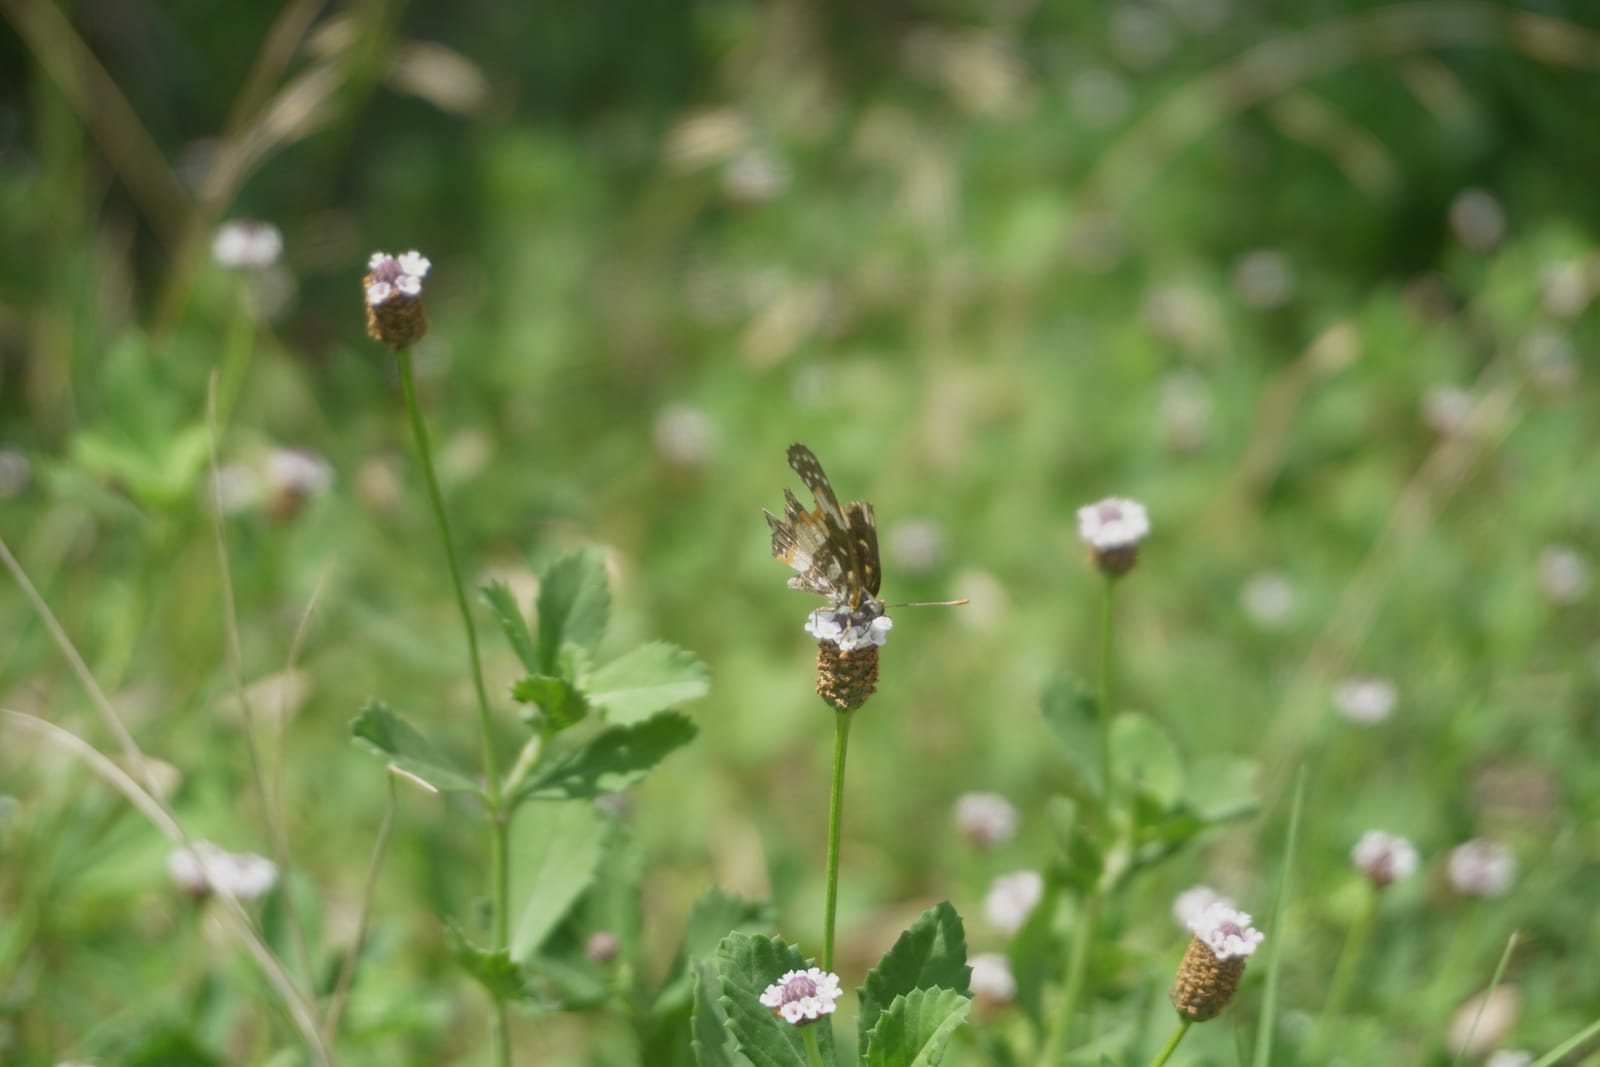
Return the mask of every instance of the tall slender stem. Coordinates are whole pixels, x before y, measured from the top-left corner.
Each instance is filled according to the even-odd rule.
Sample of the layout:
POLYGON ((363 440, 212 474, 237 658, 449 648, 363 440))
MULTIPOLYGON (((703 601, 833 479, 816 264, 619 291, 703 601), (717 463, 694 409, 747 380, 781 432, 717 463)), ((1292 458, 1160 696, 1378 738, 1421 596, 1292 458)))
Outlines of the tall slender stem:
POLYGON ((841 839, 843 788, 851 715, 845 711, 835 711, 836 732, 833 763, 829 824, 823 965, 825 971, 833 970, 838 877, 841 839))
POLYGON ((817 1039, 814 1032, 814 1024, 802 1026, 808 1059, 808 1067, 825 1067, 825 1063, 821 1053, 817 1039))
POLYGON ((1329 992, 1310 1046, 1309 1062, 1315 1063, 1321 1060, 1331 1039, 1332 1030, 1348 998, 1360 959, 1364 954, 1365 945, 1375 922, 1379 892, 1368 885, 1361 911, 1349 930, 1329 987, 1329 992))
MULTIPOLYGON (((509 834, 493 740, 492 719, 483 675, 475 627, 434 466, 429 439, 417 399, 410 348, 401 348, 395 352, 403 395, 420 464, 443 546, 468 645, 471 674, 479 710, 485 783, 485 803, 490 824, 493 948, 505 948, 509 939, 509 834)), ((495 996, 491 1032, 495 1063, 507 1067, 511 1062, 506 1004, 502 998, 495 996)))
POLYGON ((1183 1017, 1166 1045, 1152 1062, 1150 1067, 1163 1067, 1181 1042, 1192 1024, 1191 1020, 1183 1017))
POLYGON ((1108 825, 1114 798, 1111 749, 1111 725, 1114 714, 1113 653, 1115 588, 1117 579, 1114 575, 1106 574, 1103 579, 1101 614, 1101 654, 1098 709, 1099 717, 1100 766, 1104 792, 1102 805, 1103 823, 1108 825))

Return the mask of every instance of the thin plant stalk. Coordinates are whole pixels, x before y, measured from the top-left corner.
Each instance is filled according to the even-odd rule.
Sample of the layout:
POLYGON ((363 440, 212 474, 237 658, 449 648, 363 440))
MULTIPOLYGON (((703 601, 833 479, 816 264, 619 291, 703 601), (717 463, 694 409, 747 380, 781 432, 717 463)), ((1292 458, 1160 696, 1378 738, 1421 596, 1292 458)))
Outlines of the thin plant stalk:
POLYGON ((1489 987, 1479 999, 1478 1006, 1465 1036, 1454 1052, 1452 1067, 1460 1067, 1467 1050, 1471 1045, 1490 999, 1501 983, 1510 959, 1513 954, 1519 939, 1519 933, 1513 932, 1510 936, 1491 979, 1489 987))
POLYGON ((1554 1067, 1567 1054, 1587 1042, 1600 1032, 1600 1019, 1598 1019, 1534 1062, 1530 1067, 1554 1067))
POLYGON ((1362 910, 1350 928, 1331 982, 1328 996, 1321 1013, 1315 1036, 1311 1045, 1312 1053, 1309 1058, 1313 1062, 1320 1060, 1332 1036, 1333 1028, 1347 1001, 1359 963, 1365 952, 1365 947, 1375 924, 1380 893, 1368 883, 1362 910))
MULTIPOLYGON (((1102 908, 1102 886, 1098 883, 1086 895, 1074 933, 1061 1003, 1048 1034, 1040 1056, 1040 1067, 1048 1067, 1060 1061, 1087 984, 1088 964, 1102 908)), ((1099 822, 1102 832, 1109 836, 1113 823, 1113 775, 1110 740, 1114 696, 1115 576, 1107 573, 1103 579, 1101 610, 1101 656, 1098 685, 1099 758, 1102 796, 1099 822)))
POLYGON ((1165 1046, 1151 1063, 1149 1067, 1164 1067, 1187 1033, 1193 1022, 1186 1018, 1180 1018, 1179 1024, 1165 1046))
POLYGON ((833 970, 839 863, 840 857, 844 777, 851 717, 850 712, 835 710, 836 729, 830 801, 823 961, 822 966, 825 971, 833 970))
POLYGON ((1297 770, 1285 846, 1274 895, 1273 908, 1273 936, 1267 941, 1267 972, 1258 1024, 1252 1067, 1271 1067, 1273 1038, 1277 1024, 1277 1009, 1283 948, 1287 940, 1286 916, 1292 870, 1298 843, 1306 789, 1306 770, 1302 764, 1297 770))
MULTIPOLYGON (((447 514, 437 480, 428 434, 417 399, 411 353, 408 347, 395 352, 403 396, 415 444, 467 640, 471 674, 479 711, 485 781, 484 799, 490 827, 492 933, 494 950, 506 947, 509 939, 509 822, 504 806, 494 746, 492 720, 482 669, 475 626, 460 569, 447 514)), ((511 1064, 507 1011, 504 999, 495 995, 491 1029, 495 1063, 505 1067, 511 1064)))
POLYGON ((384 861, 394 822, 397 804, 396 775, 386 774, 386 796, 384 813, 377 834, 360 902, 354 938, 343 962, 327 1007, 323 1025, 326 1040, 331 1044, 336 1039, 344 1007, 359 963, 377 879, 384 861))
POLYGON ((812 1025, 801 1026, 807 1051, 808 1067, 825 1067, 825 1063, 812 1025))

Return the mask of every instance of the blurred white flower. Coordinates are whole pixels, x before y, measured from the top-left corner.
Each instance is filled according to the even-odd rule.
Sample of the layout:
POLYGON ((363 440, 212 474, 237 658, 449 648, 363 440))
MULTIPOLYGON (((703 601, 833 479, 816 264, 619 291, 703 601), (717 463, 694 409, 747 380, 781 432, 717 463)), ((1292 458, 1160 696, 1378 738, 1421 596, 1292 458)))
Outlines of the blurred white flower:
POLYGON ((935 520, 922 518, 908 518, 895 523, 887 532, 885 547, 890 560, 898 572, 911 576, 924 576, 935 570, 943 562, 945 536, 942 528, 935 520))
POLYGON ((1181 927, 1192 930, 1194 923, 1213 905, 1220 904, 1227 908, 1235 908, 1234 902, 1228 897, 1205 885, 1197 885, 1180 893, 1174 900, 1172 911, 1174 918, 1181 927))
POLYGON ((1410 877, 1417 869, 1419 858, 1415 847, 1405 838, 1374 829, 1363 834, 1351 852, 1351 861, 1356 868, 1366 874, 1375 886, 1382 888, 1410 877))
POLYGON ((1245 614, 1256 624, 1264 629, 1275 629, 1281 627, 1293 614, 1297 601, 1295 589, 1285 576, 1275 572, 1261 572, 1250 577, 1240 591, 1240 604, 1245 614))
POLYGON ((738 154, 724 168, 722 182, 725 193, 736 202, 748 204, 760 204, 776 199, 788 189, 790 179, 788 169, 771 153, 762 149, 751 149, 738 154))
POLYGON ((1530 1067, 1536 1061, 1534 1053, 1524 1050, 1502 1050, 1495 1051, 1485 1062, 1485 1067, 1530 1067))
POLYGON ((1004 796, 989 792, 969 792, 958 797, 954 809, 954 820, 961 835, 974 845, 981 848, 992 848, 1012 840, 1016 835, 1020 822, 1018 810, 1004 796))
POLYGON ((1264 940, 1264 934, 1253 927, 1251 916, 1232 907, 1226 901, 1219 901, 1211 904, 1189 923, 1189 928, 1210 950, 1218 961, 1249 957, 1264 940))
POLYGON ((1467 1059, 1479 1059, 1500 1045, 1515 1025, 1520 1014, 1521 994, 1514 986, 1500 985, 1491 992, 1481 993, 1470 998, 1459 1007, 1450 1022, 1447 1041, 1450 1053, 1459 1051, 1467 1059))
POLYGON ((1010 614, 1010 598, 1005 584, 990 572, 969 568, 957 574, 952 582, 952 597, 969 599, 971 605, 954 614, 956 621, 967 629, 980 632, 992 630, 1001 625, 1010 614))
POLYGON ((1592 569, 1587 559, 1574 547, 1567 545, 1552 545, 1542 551, 1538 559, 1538 578, 1541 589, 1548 600, 1555 604, 1568 605, 1580 602, 1587 596, 1592 584, 1592 569))
POLYGON ((11 448, 0 448, 0 499, 8 499, 19 495, 27 486, 31 478, 31 463, 25 454, 19 450, 11 448))
POLYGON ((1141 316, 1147 328, 1160 339, 1193 353, 1217 342, 1222 332, 1216 305, 1210 294, 1198 286, 1184 282, 1167 282, 1153 287, 1146 293, 1141 306, 1141 316))
POLYGON ((1080 538, 1091 548, 1098 552, 1109 551, 1137 546, 1150 532, 1150 525, 1146 509, 1138 502, 1122 498, 1107 498, 1096 503, 1079 508, 1077 513, 1080 538))
POLYGON ((1459 437, 1468 430, 1475 402, 1473 396, 1468 390, 1452 385, 1435 385, 1426 389, 1420 401, 1420 411, 1425 425, 1439 437, 1459 437))
POLYGON ((1282 307, 1292 299, 1296 288, 1295 272, 1288 258, 1281 252, 1271 249, 1259 249, 1247 253, 1238 260, 1233 273, 1233 285, 1238 296, 1245 305, 1258 310, 1268 310, 1282 307))
POLYGON ((395 257, 383 252, 375 252, 368 260, 369 281, 366 291, 367 304, 377 307, 392 299, 415 299, 421 295, 423 279, 431 267, 430 261, 418 252, 410 251, 395 257))
POLYGON ((1017 985, 1008 957, 997 953, 981 953, 970 958, 969 963, 971 967, 970 990, 979 1004, 991 1007, 1001 1007, 1014 1001, 1017 994, 1017 985))
POLYGON ((226 463, 218 466, 215 472, 215 483, 205 487, 208 504, 214 502, 220 514, 227 516, 237 515, 253 508, 262 498, 264 489, 261 477, 253 467, 242 463, 226 463))
POLYGON ((1168 375, 1162 380, 1160 388, 1159 414, 1164 442, 1169 450, 1180 455, 1192 454, 1203 450, 1211 438, 1212 405, 1209 392, 1203 378, 1193 371, 1179 370, 1168 375))
POLYGON ((652 442, 657 455, 669 465, 685 469, 701 468, 709 462, 715 449, 717 437, 716 428, 710 417, 701 409, 685 404, 672 404, 665 407, 657 414, 652 427, 652 442))
POLYGON ((264 475, 269 509, 275 517, 282 519, 293 517, 307 501, 326 492, 333 482, 334 476, 333 468, 325 459, 305 449, 293 448, 276 448, 266 456, 264 475))
POLYGON ((1520 357, 1535 386, 1548 393, 1562 395, 1567 393, 1577 381, 1579 369, 1571 340, 1564 334, 1556 330, 1544 329, 1534 331, 1527 336, 1520 347, 1520 357))
POLYGON ((1024 870, 998 877, 993 881, 985 899, 985 916, 992 927, 1005 934, 1013 934, 1021 927, 1043 896, 1044 882, 1042 875, 1038 871, 1024 870))
POLYGON ((239 269, 263 269, 274 265, 283 251, 282 233, 273 225, 258 220, 241 219, 229 221, 220 226, 213 237, 212 248, 213 259, 221 266, 239 269))
POLYGON ((1556 318, 1565 319, 1575 318, 1583 312, 1594 295, 1587 264, 1582 261, 1570 260, 1548 266, 1543 272, 1541 302, 1546 313, 1556 318))
POLYGON ((590 935, 585 944, 585 955, 593 964, 604 965, 610 963, 617 957, 620 947, 618 937, 609 931, 601 930, 590 935))
POLYGON ((1507 225, 1505 213, 1498 201, 1489 193, 1480 189, 1467 189, 1458 194, 1451 204, 1448 212, 1449 224, 1457 240, 1471 251, 1485 252, 1494 248, 1504 237, 1507 225))
POLYGON ((839 977, 835 974, 813 967, 804 971, 794 970, 785 973, 778 982, 767 986, 760 998, 760 1003, 791 1024, 803 1025, 835 1011, 837 1001, 842 994, 839 977))
POLYGON ((1387 679, 1375 677, 1353 677, 1340 682, 1333 691, 1333 703, 1337 712, 1350 722, 1360 725, 1374 725, 1389 718, 1397 705, 1398 693, 1395 684, 1387 679))
POLYGON ((1464 896, 1498 897, 1508 892, 1516 876, 1517 865, 1514 857, 1506 846, 1481 838, 1476 838, 1457 846, 1448 857, 1448 878, 1453 889, 1464 896))
POLYGON ((270 891, 276 883, 278 871, 273 862, 259 855, 231 853, 209 842, 199 841, 191 848, 179 848, 169 855, 169 873, 176 884, 190 896, 203 897, 214 891, 227 892, 242 900, 253 900, 270 891))

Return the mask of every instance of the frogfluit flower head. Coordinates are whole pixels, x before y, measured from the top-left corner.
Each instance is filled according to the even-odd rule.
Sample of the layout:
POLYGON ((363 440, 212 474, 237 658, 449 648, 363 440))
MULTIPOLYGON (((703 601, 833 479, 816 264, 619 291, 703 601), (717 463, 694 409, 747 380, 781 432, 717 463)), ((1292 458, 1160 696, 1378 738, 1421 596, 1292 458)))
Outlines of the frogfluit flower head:
POLYGON ((817 609, 808 616, 804 629, 818 640, 817 673, 817 691, 823 699, 840 711, 851 711, 863 704, 875 691, 878 677, 878 649, 884 645, 893 623, 887 615, 857 612, 842 607, 817 609))
POLYGON ((1136 501, 1120 498, 1108 498, 1078 509, 1079 536, 1089 548, 1094 564, 1107 576, 1118 577, 1130 571, 1137 563, 1138 544, 1150 533, 1150 523, 1145 508, 1136 501))
POLYGON ((205 898, 215 891, 225 891, 242 900, 252 900, 264 895, 276 885, 278 874, 277 867, 272 861, 257 855, 231 853, 210 842, 199 841, 191 848, 180 848, 169 855, 169 874, 180 889, 197 900, 205 898))
POLYGON ((1210 905, 1188 924, 1193 936, 1168 995, 1174 1007, 1183 1018, 1197 1022, 1211 1019, 1221 1012, 1234 997, 1247 960, 1264 940, 1264 935, 1251 926, 1251 917, 1219 901, 1210 905))
POLYGON ((1340 682, 1334 689, 1332 699, 1336 711, 1347 720, 1357 725, 1368 726, 1382 722, 1390 717, 1397 706, 1398 692, 1394 682, 1380 677, 1352 677, 1340 682))
POLYGON ((774 1014, 794 1025, 806 1025, 835 1011, 837 1001, 842 994, 838 975, 813 967, 803 971, 793 970, 786 972, 777 982, 767 986, 760 998, 760 1003, 773 1010, 774 1014))
POLYGON ((396 257, 383 252, 374 253, 368 261, 368 272, 363 280, 367 318, 367 331, 369 336, 395 350, 413 345, 425 336, 428 326, 421 302, 422 281, 430 269, 430 261, 414 250, 396 257))
POLYGON ((986 918, 994 928, 1007 935, 1014 934, 1024 923, 1043 898, 1045 884, 1041 873, 1031 870, 1022 870, 995 878, 986 896, 984 904, 986 918))
POLYGON ((1020 820, 1017 809, 1002 795, 986 792, 972 792, 959 796, 954 809, 954 820, 958 830, 965 839, 978 848, 991 849, 1009 841, 1016 836, 1020 820))
POLYGON ((1227 896, 1204 884, 1194 886, 1178 894, 1173 903, 1173 915, 1179 926, 1185 929, 1191 929, 1194 922, 1212 905, 1220 903, 1229 908, 1235 908, 1234 902, 1227 896))
POLYGON ((1009 959, 1004 955, 996 953, 983 953, 972 956, 969 962, 971 966, 970 989, 980 1010, 996 1010, 1012 1003, 1017 998, 1018 986, 1009 959))
POLYGON ((1419 860, 1417 851, 1408 839, 1374 829, 1366 832, 1351 850, 1351 863, 1369 878, 1374 886, 1380 889, 1410 877, 1417 868, 1419 860))
POLYGON ((212 243, 212 255, 215 262, 222 266, 235 269, 262 270, 275 264, 283 251, 282 235, 277 227, 262 221, 250 219, 235 219, 222 224, 215 233, 212 243))
POLYGON ((1448 862, 1448 875, 1451 886, 1456 892, 1466 896, 1491 897, 1503 896, 1510 888, 1516 876, 1516 859, 1505 846, 1483 838, 1466 841, 1451 851, 1448 862))

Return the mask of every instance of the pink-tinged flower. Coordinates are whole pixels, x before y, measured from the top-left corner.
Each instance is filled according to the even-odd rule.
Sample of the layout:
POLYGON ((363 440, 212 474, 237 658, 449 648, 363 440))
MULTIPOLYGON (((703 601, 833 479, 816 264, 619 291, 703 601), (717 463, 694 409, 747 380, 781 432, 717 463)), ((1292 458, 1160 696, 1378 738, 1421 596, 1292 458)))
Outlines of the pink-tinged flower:
POLYGON ((282 254, 283 244, 281 232, 270 223, 249 219, 230 220, 218 228, 212 243, 212 258, 221 266, 239 269, 262 269, 272 266, 282 254))
POLYGON ((1205 944, 1219 961, 1249 957, 1264 940, 1264 934, 1251 926, 1251 915, 1231 908, 1224 900, 1210 905, 1190 922, 1189 927, 1194 936, 1205 944))
POLYGON ((1592 584, 1592 571, 1588 560, 1576 549, 1568 545, 1553 545, 1541 551, 1538 561, 1538 579, 1543 593, 1550 602, 1559 605, 1568 605, 1580 602, 1586 597, 1592 584))
POLYGON ((887 634, 894 624, 888 615, 868 617, 854 613, 846 606, 836 609, 819 608, 809 614, 804 630, 819 640, 834 643, 842 652, 850 652, 868 645, 880 647, 886 644, 887 634))
POLYGON ((1417 868, 1419 860, 1417 851, 1409 840, 1380 830, 1368 830, 1351 850, 1351 861, 1356 868, 1366 874, 1376 887, 1382 888, 1410 877, 1417 868))
POLYGON ((270 891, 276 883, 278 874, 276 864, 259 855, 231 853, 209 842, 199 841, 191 848, 180 848, 169 855, 169 872, 175 883, 189 895, 200 899, 214 891, 226 892, 242 900, 253 900, 270 891))
POLYGON ((954 820, 959 831, 968 841, 980 848, 992 848, 1009 841, 1016 836, 1020 819, 1016 808, 1000 794, 985 792, 973 792, 959 796, 954 809, 954 820))
POLYGON ((971 967, 970 989, 975 999, 982 1005, 997 1008, 1009 1004, 1015 1000, 1018 988, 1009 960, 1006 956, 996 953, 983 953, 972 957, 969 962, 971 967))
POLYGON ((422 294, 422 281, 431 266, 430 261, 414 250, 396 257, 383 252, 373 253, 368 262, 369 278, 366 292, 367 302, 373 306, 381 305, 392 299, 415 299, 422 294))
POLYGON ((1333 693, 1333 701, 1336 711, 1347 720, 1358 725, 1374 725, 1388 719, 1397 705, 1398 693, 1394 683, 1384 678, 1372 677, 1355 677, 1344 680, 1336 686, 1333 693))
POLYGON ((1448 875, 1451 886, 1457 892, 1465 896, 1498 897, 1509 891, 1516 874, 1516 860, 1506 846, 1478 837, 1456 847, 1450 854, 1448 862, 1448 875))
POLYGON ((839 977, 835 974, 813 967, 803 971, 792 970, 785 973, 779 981, 768 986, 760 997, 760 1003, 792 1025, 805 1025, 835 1011, 837 1001, 842 994, 839 977))
POLYGON ((1192 925, 1211 906, 1219 903, 1229 908, 1234 908, 1235 904, 1230 898, 1205 885, 1197 885, 1181 893, 1175 898, 1172 909, 1174 918, 1183 929, 1192 929, 1192 925))
POLYGON ((990 924, 1002 933, 1011 934, 1020 928, 1043 897, 1044 882, 1040 873, 1030 870, 1023 870, 995 878, 985 898, 985 914, 990 924))
POLYGON ((1078 509, 1079 536, 1089 548, 1095 564, 1103 573, 1115 577, 1126 573, 1136 565, 1139 544, 1150 532, 1150 523, 1145 508, 1136 501, 1120 498, 1108 498, 1078 509))

